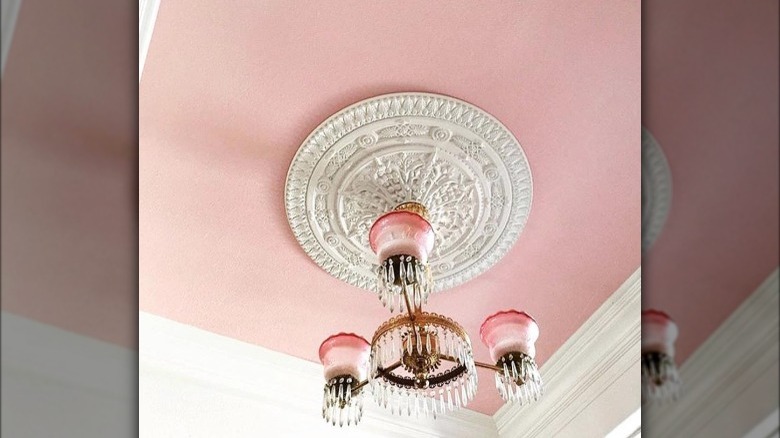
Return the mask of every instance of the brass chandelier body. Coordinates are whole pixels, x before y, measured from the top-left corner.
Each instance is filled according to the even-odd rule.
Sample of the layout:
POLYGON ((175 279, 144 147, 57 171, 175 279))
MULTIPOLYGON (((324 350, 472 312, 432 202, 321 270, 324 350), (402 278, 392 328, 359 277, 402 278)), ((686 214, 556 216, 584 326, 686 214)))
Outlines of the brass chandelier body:
MULTIPOLYGON (((359 380, 351 374, 338 375, 327 382, 324 391, 323 416, 329 423, 341 425, 357 423, 362 415, 362 399, 369 388, 375 402, 395 414, 435 417, 465 406, 473 399, 477 388, 477 367, 496 372, 496 386, 503 400, 525 402, 538 399, 541 392, 541 379, 532 357, 521 351, 513 351, 503 355, 493 364, 474 361, 471 341, 467 332, 451 318, 422 310, 432 287, 429 265, 417 256, 408 254, 394 254, 381 261, 377 270, 380 301, 392 312, 397 308, 401 313, 379 325, 371 340, 367 379, 359 380)), ((427 208, 418 202, 407 202, 399 205, 392 211, 412 213, 427 221, 427 208)))

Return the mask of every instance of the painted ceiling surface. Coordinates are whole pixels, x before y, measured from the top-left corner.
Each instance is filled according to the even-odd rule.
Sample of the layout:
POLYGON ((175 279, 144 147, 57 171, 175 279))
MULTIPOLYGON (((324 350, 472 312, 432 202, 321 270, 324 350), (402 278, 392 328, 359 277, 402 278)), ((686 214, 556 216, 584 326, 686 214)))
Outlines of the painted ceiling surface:
MULTIPOLYGON (((428 309, 456 318, 471 335, 477 360, 488 361, 487 350, 478 339, 478 329, 484 318, 501 309, 516 308, 528 311, 539 321, 542 332, 537 349, 541 364, 640 266, 640 2, 610 1, 556 2, 387 2, 235 2, 215 8, 213 2, 165 1, 161 5, 140 88, 140 309, 315 362, 320 341, 338 331, 355 332, 369 338, 380 323, 391 316, 375 296, 334 279, 314 264, 298 245, 286 221, 283 199, 285 175, 298 146, 319 123, 341 108, 368 97, 397 91, 426 91, 454 96, 483 108, 503 122, 522 143, 534 176, 534 202, 525 230, 507 257, 481 277, 431 298, 428 309)), ((502 403, 487 372, 472 408, 491 415, 502 403)))
POLYGON ((670 164, 673 183, 672 204, 666 224, 658 239, 643 261, 643 305, 663 309, 677 321, 681 332, 676 345, 678 361, 683 362, 778 267, 778 106, 778 2, 740 2, 695 0, 682 2, 665 0, 651 2, 643 8, 643 23, 652 23, 643 34, 643 123, 658 141, 670 164))
MULTIPOLYGON (((329 277, 304 255, 287 227, 282 200, 285 172, 299 144, 317 124, 345 105, 382 93, 413 90, 449 94, 480 106, 507 124, 523 145, 534 174, 534 204, 526 229, 508 256, 480 278, 431 299, 430 308, 458 319, 472 335, 477 360, 487 361, 487 351, 477 339, 479 323, 494 311, 511 307, 527 310, 541 323, 538 360, 543 363, 639 264, 639 80, 639 2, 495 2, 475 8, 473 2, 403 2, 369 6, 361 2, 236 2, 214 9, 208 2, 166 1, 161 8, 140 90, 140 309, 313 361, 321 339, 343 329, 368 336, 389 315, 372 296, 329 277)), ((129 111, 135 101, 136 46, 125 37, 134 30, 136 8, 120 9, 95 0, 86 8, 68 8, 66 3, 23 2, 2 84, 2 308, 8 311, 120 345, 135 346, 135 279, 126 268, 135 264, 134 177, 136 132, 129 111)), ((721 2, 659 0, 645 5, 644 76, 644 124, 660 143, 670 162, 674 180, 673 206, 666 227, 645 260, 645 306, 667 309, 680 323, 679 358, 685 360, 777 265, 777 228, 777 2, 721 2)), ((490 414, 501 404, 485 373, 473 408, 490 414)))

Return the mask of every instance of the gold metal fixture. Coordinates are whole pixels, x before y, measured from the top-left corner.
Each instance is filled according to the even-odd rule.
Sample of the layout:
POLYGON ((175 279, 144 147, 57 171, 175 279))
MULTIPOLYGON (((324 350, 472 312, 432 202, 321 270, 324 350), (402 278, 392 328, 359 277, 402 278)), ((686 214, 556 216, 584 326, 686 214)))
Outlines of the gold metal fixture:
POLYGON ((394 208, 394 211, 406 211, 418 214, 423 218, 427 220, 429 219, 428 214, 428 209, 422 204, 418 202, 414 201, 409 201, 400 204, 394 208))
MULTIPOLYGON (((378 298, 391 312, 397 309, 403 313, 389 319, 378 327, 369 343, 364 340, 360 347, 364 351, 369 347, 367 376, 362 382, 349 375, 339 375, 326 385, 323 409, 324 418, 334 424, 357 422, 362 415, 362 395, 367 385, 377 404, 399 414, 436 416, 463 407, 474 398, 477 387, 477 366, 495 372, 497 389, 504 400, 524 403, 537 399, 541 393, 541 380, 533 357, 521 351, 502 352, 495 365, 474 361, 471 341, 467 332, 454 319, 422 310, 432 286, 431 270, 426 260, 433 246, 433 229, 428 220, 428 209, 419 202, 409 201, 400 204, 376 220, 369 235, 369 242, 380 257, 377 273, 378 298), (395 214, 402 211, 414 213, 417 217, 395 214)), ((531 328, 521 324, 536 323, 527 314, 513 310, 500 312, 487 319, 509 317, 516 333, 512 339, 518 350, 529 351, 526 345, 531 328), (519 314, 521 321, 511 320, 519 314)), ((481 329, 480 336, 486 342, 481 329)))

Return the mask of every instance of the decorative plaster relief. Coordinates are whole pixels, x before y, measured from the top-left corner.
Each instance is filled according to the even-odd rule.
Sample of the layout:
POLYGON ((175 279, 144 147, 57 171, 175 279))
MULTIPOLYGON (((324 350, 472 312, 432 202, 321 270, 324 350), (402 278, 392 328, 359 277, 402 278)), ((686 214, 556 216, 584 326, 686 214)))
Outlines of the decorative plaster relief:
POLYGON ((642 240, 642 249, 643 253, 649 249, 658 237, 666 221, 671 206, 672 186, 671 172, 667 160, 655 138, 643 126, 642 131, 641 155, 642 163, 641 191, 642 207, 642 226, 641 230, 642 240))
POLYGON ((472 105, 450 97, 421 93, 399 93, 367 99, 338 112, 313 131, 299 149, 288 172, 285 199, 289 223, 301 246, 318 265, 334 276, 358 287, 375 291, 377 261, 368 244, 368 230, 376 218, 403 202, 416 200, 429 208, 429 219, 436 233, 436 242, 430 261, 436 291, 454 287, 486 271, 507 253, 519 236, 528 217, 532 196, 532 180, 529 165, 515 137, 496 119, 472 105))

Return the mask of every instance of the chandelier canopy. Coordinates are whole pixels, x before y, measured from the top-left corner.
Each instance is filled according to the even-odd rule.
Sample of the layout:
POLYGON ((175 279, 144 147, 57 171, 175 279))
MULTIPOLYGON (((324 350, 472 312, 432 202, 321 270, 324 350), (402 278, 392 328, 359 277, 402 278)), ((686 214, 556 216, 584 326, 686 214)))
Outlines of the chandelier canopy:
POLYGON ((487 270, 507 252, 523 229, 531 204, 531 173, 522 150, 513 135, 489 114, 458 99, 423 93, 402 93, 371 98, 340 111, 314 130, 298 151, 289 171, 285 196, 288 218, 296 238, 313 260, 334 276, 374 293, 389 311, 400 313, 378 326, 370 343, 358 335, 343 333, 326 338, 319 350, 325 378, 322 414, 326 421, 338 426, 355 424, 360 421, 367 392, 376 403, 396 414, 434 417, 467 406, 477 392, 477 367, 493 370, 498 394, 507 402, 529 403, 542 394, 542 381, 534 359, 539 327, 527 313, 513 310, 501 311, 486 319, 480 330, 480 338, 490 351, 492 364, 474 361, 471 339, 466 330, 451 318, 422 309, 431 294, 461 283, 487 270))

